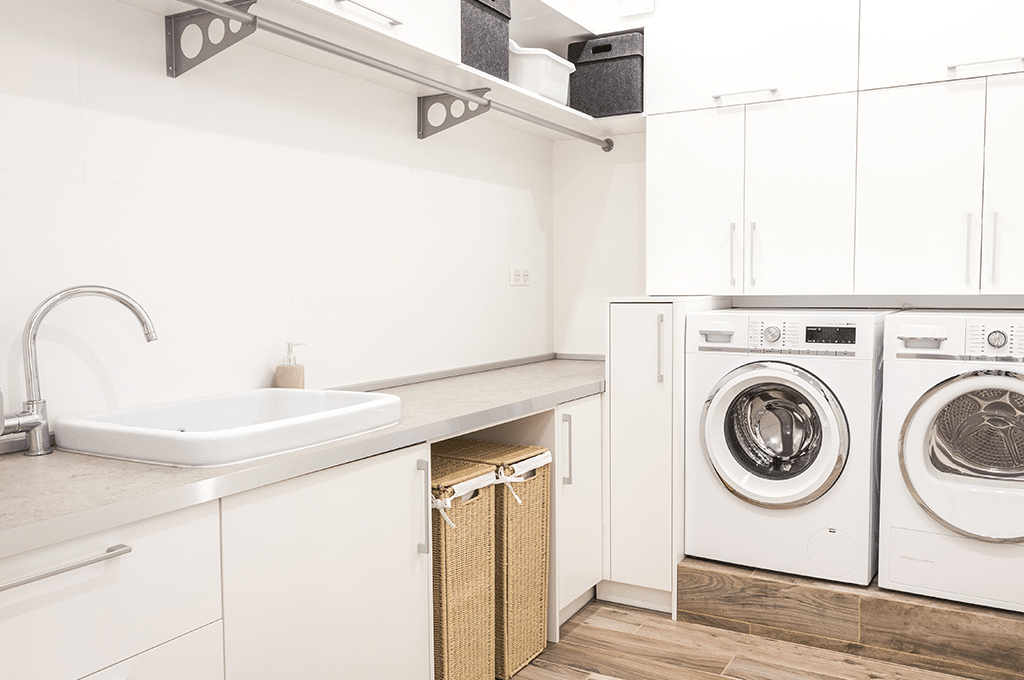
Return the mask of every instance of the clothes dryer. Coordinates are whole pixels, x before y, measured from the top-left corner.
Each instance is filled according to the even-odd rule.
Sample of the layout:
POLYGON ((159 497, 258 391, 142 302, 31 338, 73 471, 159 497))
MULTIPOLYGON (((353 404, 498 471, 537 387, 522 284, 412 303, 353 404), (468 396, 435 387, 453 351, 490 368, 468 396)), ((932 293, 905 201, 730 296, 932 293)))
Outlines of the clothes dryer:
POLYGON ((694 313, 687 320, 684 547, 687 555, 781 572, 859 584, 869 584, 877 570, 878 412, 883 321, 886 312, 871 310, 733 310, 694 313))
POLYGON ((912 311, 888 316, 885 327, 879 575, 879 587, 1024 612, 1024 445, 1024 313, 912 311))

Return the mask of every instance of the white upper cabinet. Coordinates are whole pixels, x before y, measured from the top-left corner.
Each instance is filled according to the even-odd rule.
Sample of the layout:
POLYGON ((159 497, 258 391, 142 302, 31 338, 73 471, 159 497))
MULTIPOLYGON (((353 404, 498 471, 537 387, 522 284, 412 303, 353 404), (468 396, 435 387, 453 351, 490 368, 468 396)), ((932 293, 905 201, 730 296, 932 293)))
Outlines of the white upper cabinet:
POLYGON ((868 89, 980 76, 1024 70, 1024 3, 1019 0, 861 0, 860 89, 868 89))
POLYGON ((1021 256, 1024 252, 1024 125, 1024 75, 989 77, 987 92, 983 221, 985 228, 982 265, 981 293, 1024 293, 1024 267, 1020 266, 1021 256))
POLYGON ((648 119, 647 294, 652 295, 726 294, 852 294, 856 155, 856 94, 846 94, 656 116, 648 119))
POLYGON ((651 114, 831 93, 854 92, 857 88, 858 48, 858 0, 777 0, 769 3, 762 0, 677 0, 658 3, 654 17, 645 30, 645 112, 651 114))
POLYGON ((861 92, 857 184, 856 294, 962 294, 979 292, 985 111, 985 79, 861 92))

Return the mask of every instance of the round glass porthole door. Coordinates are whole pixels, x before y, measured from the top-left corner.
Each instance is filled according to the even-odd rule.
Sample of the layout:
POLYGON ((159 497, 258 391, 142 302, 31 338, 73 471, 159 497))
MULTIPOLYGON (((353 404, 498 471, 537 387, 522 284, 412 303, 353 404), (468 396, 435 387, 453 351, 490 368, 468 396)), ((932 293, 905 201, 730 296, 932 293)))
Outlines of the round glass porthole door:
POLYGON ((989 542, 1024 543, 1024 375, 1004 371, 975 371, 956 376, 936 385, 920 397, 908 414, 901 431, 899 450, 901 472, 908 489, 918 504, 939 523, 962 535, 989 542))
POLYGON ((848 425, 840 404, 830 389, 810 372, 795 366, 779 362, 757 362, 734 369, 717 384, 705 403, 701 420, 701 439, 708 462, 728 489, 744 501, 763 507, 796 507, 816 500, 833 485, 844 467, 849 447, 848 425))

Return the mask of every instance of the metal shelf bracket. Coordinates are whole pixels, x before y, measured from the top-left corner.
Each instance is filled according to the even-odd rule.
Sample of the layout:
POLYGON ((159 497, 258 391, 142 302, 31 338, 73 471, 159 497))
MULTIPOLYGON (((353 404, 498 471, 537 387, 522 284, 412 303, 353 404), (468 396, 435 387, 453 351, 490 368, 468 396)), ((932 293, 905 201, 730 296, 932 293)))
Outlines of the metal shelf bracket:
MULTIPOLYGON (((473 101, 448 94, 418 96, 418 138, 423 139, 437 133, 455 126, 490 110, 490 104, 481 105, 473 101)), ((490 88, 470 89, 466 92, 481 98, 490 88)))
MULTIPOLYGON (((232 46, 255 32, 257 28, 255 21, 247 24, 231 19, 226 20, 215 14, 204 9, 196 9, 165 17, 165 36, 167 71, 168 76, 174 78, 232 46)), ((257 0, 230 0, 223 4, 246 12, 257 0)))

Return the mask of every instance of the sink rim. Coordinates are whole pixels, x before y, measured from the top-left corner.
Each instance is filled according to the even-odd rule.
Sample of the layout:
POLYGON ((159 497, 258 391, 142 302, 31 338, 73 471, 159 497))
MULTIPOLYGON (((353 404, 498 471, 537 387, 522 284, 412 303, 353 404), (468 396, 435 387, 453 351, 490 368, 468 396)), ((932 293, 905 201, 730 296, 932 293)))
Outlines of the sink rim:
POLYGON ((257 388, 227 393, 144 405, 60 416, 54 423, 55 446, 63 451, 111 459, 183 468, 219 467, 249 462, 339 441, 389 428, 397 424, 401 416, 401 401, 399 397, 384 393, 343 390, 312 390, 281 388, 257 388), (366 401, 292 417, 214 430, 175 430, 115 423, 101 420, 112 415, 189 406, 198 406, 235 397, 258 396, 265 393, 281 394, 290 392, 308 395, 348 394, 366 396, 366 401), (354 425, 338 412, 355 415, 376 411, 371 428, 354 425), (148 455, 131 455, 132 450, 149 450, 148 455), (316 436, 325 426, 329 429, 329 436, 316 436), (242 452, 243 448, 251 450, 255 442, 255 453, 242 452), (119 449, 116 453, 106 449, 119 449))

